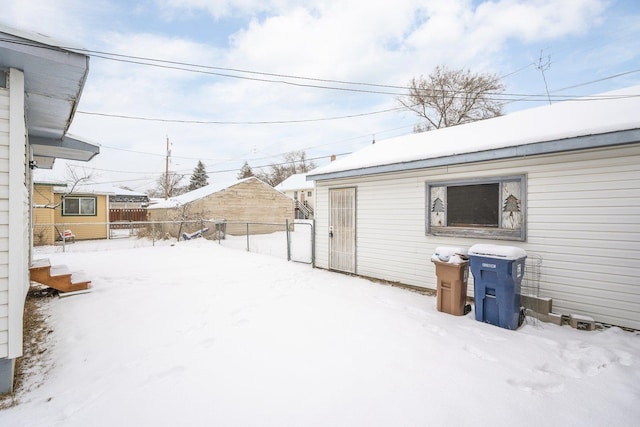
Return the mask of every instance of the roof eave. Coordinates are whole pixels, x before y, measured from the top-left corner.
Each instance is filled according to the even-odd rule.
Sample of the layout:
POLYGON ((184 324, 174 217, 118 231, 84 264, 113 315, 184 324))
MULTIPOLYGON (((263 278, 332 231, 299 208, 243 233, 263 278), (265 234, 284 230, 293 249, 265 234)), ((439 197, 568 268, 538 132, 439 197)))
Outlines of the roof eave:
POLYGON ((631 144, 640 142, 640 129, 629 129, 620 131, 539 142, 495 149, 420 160, 367 167, 317 174, 309 173, 306 179, 317 181, 348 178, 364 176, 399 172, 445 166, 496 160, 502 160, 514 158, 557 153, 631 144))
POLYGON ((100 153, 100 146, 66 135, 61 138, 49 138, 33 136, 29 137, 33 158, 36 163, 37 167, 42 168, 51 169, 56 158, 60 158, 69 160, 88 161, 100 153))

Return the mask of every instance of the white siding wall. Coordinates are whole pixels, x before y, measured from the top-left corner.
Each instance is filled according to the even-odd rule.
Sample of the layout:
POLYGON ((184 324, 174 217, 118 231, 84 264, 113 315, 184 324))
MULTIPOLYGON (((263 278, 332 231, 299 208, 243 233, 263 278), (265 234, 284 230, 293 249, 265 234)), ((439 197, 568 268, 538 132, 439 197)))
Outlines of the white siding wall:
POLYGON ((0 227, 8 227, 6 246, 0 245, 0 266, 6 269, 6 274, 0 274, 0 278, 6 277, 8 289, 8 358, 15 358, 22 355, 23 341, 23 320, 24 304, 29 285, 29 275, 28 264, 30 245, 30 217, 29 194, 27 174, 27 141, 26 136, 24 74, 19 70, 11 69, 9 76, 9 120, 8 157, 5 152, 0 157, 0 177, 7 176, 8 184, 0 193, 0 227))
MULTIPOLYGON (((5 205, 0 208, 0 358, 8 357, 8 329, 9 327, 8 316, 9 311, 8 300, 9 291, 8 286, 8 210, 5 205)), ((8 161, 9 153, 8 149, 9 143, 9 93, 8 89, 0 88, 0 203, 8 201, 8 161)))
MULTIPOLYGON (((316 209, 316 265, 325 269, 328 264, 328 240, 327 217, 328 189, 332 187, 357 186, 357 274, 436 289, 435 269, 429 259, 435 248, 444 245, 467 246, 480 242, 519 246, 530 252, 539 254, 543 257, 540 295, 553 298, 554 312, 588 314, 598 321, 640 329, 640 198, 640 144, 632 146, 448 167, 346 180, 317 181, 316 209), (527 174, 527 242, 516 242, 425 236, 425 182, 511 175, 527 174)), ((468 294, 473 295, 472 278, 468 294)))

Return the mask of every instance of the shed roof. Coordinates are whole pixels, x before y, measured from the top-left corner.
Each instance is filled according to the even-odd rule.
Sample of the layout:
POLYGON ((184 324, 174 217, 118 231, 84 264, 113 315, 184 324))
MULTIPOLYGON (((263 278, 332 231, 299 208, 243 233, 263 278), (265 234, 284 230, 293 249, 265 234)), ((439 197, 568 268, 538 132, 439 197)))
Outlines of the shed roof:
POLYGON ((292 175, 286 179, 281 183, 274 187, 277 190, 282 191, 305 190, 309 189, 313 189, 314 185, 312 181, 307 181, 307 173, 297 174, 292 175))
POLYGON ((310 172, 306 178, 319 180, 382 173, 480 161, 622 144, 640 141, 640 85, 624 89, 517 112, 494 118, 457 126, 380 141, 343 158, 310 172))
POLYGON ((241 183, 254 180, 268 186, 269 185, 254 177, 250 177, 239 180, 216 182, 181 195, 162 200, 154 204, 149 206, 149 209, 159 209, 176 208, 219 192, 230 188, 241 183))
POLYGON ((66 134, 77 107, 89 71, 89 56, 81 52, 80 48, 70 48, 68 43, 59 42, 40 34, 19 30, 0 24, 0 69, 16 68, 23 71, 25 78, 25 106, 28 116, 27 122, 29 139, 32 149, 32 153, 39 167, 51 168, 56 157, 74 160, 87 161, 99 153, 99 146, 66 134))

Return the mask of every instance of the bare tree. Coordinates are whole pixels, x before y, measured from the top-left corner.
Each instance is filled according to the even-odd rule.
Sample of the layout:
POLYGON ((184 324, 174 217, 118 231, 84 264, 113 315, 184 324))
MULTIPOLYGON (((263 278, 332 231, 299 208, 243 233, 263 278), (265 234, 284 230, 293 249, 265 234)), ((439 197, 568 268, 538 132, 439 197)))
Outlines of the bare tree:
POLYGON ((154 197, 172 197, 185 193, 187 191, 186 187, 180 185, 185 176, 184 174, 180 174, 169 172, 168 174, 164 173, 158 178, 156 187, 148 192, 149 196, 154 197))
POLYGON ((66 184, 65 192, 61 195, 59 203, 52 200, 43 205, 34 205, 33 208, 43 208, 54 209, 60 206, 64 201, 65 197, 73 193, 77 186, 87 182, 91 181, 93 177, 93 173, 87 172, 84 168, 80 171, 69 165, 67 165, 66 176, 65 178, 66 184))
POLYGON ((267 171, 262 170, 255 174, 256 177, 262 181, 274 187, 280 183, 293 174, 291 166, 287 164, 272 164, 267 171))
POLYGON ((502 115, 502 102, 496 96, 504 91, 504 86, 497 75, 472 73, 468 70, 451 70, 443 66, 437 66, 426 80, 422 75, 418 78, 412 78, 408 86, 409 93, 397 99, 400 104, 423 118, 425 122, 414 127, 414 132, 421 132, 471 122, 502 115))
POLYGON ((183 230, 186 228, 189 233, 192 230, 199 230, 204 233, 204 223, 209 215, 207 210, 200 206, 195 206, 195 204, 187 203, 170 211, 167 218, 174 223, 178 223, 177 239, 180 240, 183 236, 183 230))
POLYGON ((305 151, 292 151, 284 155, 284 162, 270 165, 267 171, 262 170, 255 174, 256 177, 272 186, 276 186, 292 175, 299 173, 305 173, 317 167, 315 163, 311 160, 307 159, 305 151))
POLYGON ((293 173, 306 173, 312 170, 318 166, 311 160, 307 159, 305 151, 293 151, 283 155, 286 162, 290 163, 293 173))

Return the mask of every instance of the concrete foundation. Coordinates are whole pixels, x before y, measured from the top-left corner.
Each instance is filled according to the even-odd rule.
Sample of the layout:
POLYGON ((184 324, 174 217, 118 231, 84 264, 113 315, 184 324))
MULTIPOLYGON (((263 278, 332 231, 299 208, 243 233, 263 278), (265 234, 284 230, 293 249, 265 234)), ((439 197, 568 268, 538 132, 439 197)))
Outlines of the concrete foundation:
POLYGON ((581 315, 571 314, 570 317, 570 325, 574 328, 581 330, 590 331, 595 330, 595 320, 590 317, 581 315))
POLYGON ((548 298, 538 297, 526 295, 521 295, 521 305, 526 308, 534 311, 539 314, 548 314, 552 312, 552 299, 548 298))
POLYGON ((538 313, 534 316, 538 318, 538 320, 549 323, 552 323, 561 326, 563 325, 563 319, 561 314, 556 313, 540 314, 538 313))

